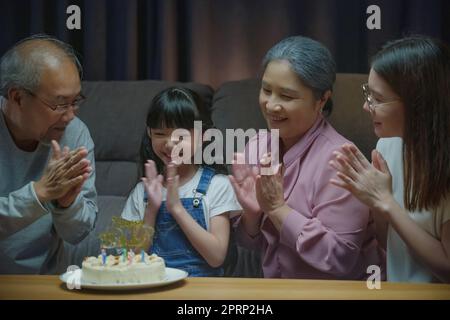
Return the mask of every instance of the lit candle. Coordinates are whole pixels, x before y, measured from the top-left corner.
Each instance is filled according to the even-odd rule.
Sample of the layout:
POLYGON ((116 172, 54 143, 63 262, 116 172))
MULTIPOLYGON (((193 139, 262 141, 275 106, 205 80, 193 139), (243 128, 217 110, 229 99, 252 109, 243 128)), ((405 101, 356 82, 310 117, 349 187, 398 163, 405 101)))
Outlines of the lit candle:
POLYGON ((106 251, 103 247, 101 250, 102 260, 103 265, 107 264, 106 263, 106 251))
POLYGON ((132 265, 130 264, 132 264, 133 254, 132 256, 132 251, 128 251, 128 264, 132 265))

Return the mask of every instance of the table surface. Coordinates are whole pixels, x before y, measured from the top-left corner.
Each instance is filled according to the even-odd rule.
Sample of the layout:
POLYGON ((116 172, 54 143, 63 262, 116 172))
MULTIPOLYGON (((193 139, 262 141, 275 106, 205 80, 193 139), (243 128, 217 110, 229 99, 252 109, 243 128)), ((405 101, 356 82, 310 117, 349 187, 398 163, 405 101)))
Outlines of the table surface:
POLYGON ((71 290, 56 276, 32 275, 0 275, 0 299, 123 299, 150 299, 161 300, 166 299, 181 300, 271 300, 312 299, 450 299, 450 284, 418 284, 381 282, 381 289, 368 289, 365 281, 302 280, 292 279, 265 279, 243 278, 187 278, 176 283, 161 287, 124 291, 100 291, 89 289, 71 290))

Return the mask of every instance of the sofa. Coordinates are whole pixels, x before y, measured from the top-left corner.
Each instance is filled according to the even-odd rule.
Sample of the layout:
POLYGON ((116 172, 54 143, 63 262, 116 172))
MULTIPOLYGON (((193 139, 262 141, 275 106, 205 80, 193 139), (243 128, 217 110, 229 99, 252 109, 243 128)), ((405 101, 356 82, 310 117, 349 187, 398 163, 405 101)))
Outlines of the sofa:
MULTIPOLYGON (((206 85, 195 83, 179 83, 149 80, 120 82, 84 81, 82 87, 87 100, 80 108, 78 116, 88 127, 95 144, 96 174, 96 186, 98 194, 98 214, 94 230, 76 246, 65 243, 65 264, 75 264, 80 265, 84 256, 98 254, 100 250, 98 235, 110 226, 112 217, 120 215, 128 194, 139 180, 139 155, 141 139, 145 128, 145 119, 147 110, 153 97, 160 91, 171 86, 179 85, 192 89, 202 97, 208 107, 215 126, 221 130, 241 128, 246 130, 250 128, 261 129, 267 127, 260 112, 258 102, 259 82, 256 78, 237 81, 227 82, 215 90, 206 85)), ((333 93, 334 109, 328 120, 339 132, 352 141, 368 156, 376 143, 370 118, 362 108, 363 100, 361 84, 367 81, 367 75, 359 74, 338 74, 333 93)), ((258 277, 262 275, 259 260, 259 253, 249 251, 238 246, 232 237, 225 265, 225 276, 258 277)))

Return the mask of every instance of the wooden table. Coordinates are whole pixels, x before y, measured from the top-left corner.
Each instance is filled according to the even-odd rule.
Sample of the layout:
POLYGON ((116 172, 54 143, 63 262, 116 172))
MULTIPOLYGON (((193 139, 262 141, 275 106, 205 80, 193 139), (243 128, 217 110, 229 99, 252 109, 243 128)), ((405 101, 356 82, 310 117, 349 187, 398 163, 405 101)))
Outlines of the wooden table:
POLYGON ((442 284, 415 284, 382 282, 381 289, 368 289, 365 281, 298 280, 288 279, 261 279, 239 278, 188 278, 179 282, 163 287, 120 292, 87 290, 70 290, 60 281, 58 276, 26 275, 0 275, 0 299, 117 299, 134 299, 213 300, 281 300, 304 299, 445 299, 450 300, 450 285, 442 284))

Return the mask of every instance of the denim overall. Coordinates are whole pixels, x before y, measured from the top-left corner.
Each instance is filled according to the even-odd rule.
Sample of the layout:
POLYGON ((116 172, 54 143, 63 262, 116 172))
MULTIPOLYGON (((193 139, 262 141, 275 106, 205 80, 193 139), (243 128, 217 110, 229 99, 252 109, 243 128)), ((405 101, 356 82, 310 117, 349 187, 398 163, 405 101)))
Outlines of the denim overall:
MULTIPOLYGON (((192 277, 196 277, 223 276, 223 268, 214 268, 208 265, 204 258, 196 251, 166 207, 166 201, 163 201, 157 215, 155 225, 155 233, 152 246, 148 252, 156 254, 164 259, 167 267, 176 268, 184 270, 192 277)), ((207 229, 203 207, 203 198, 215 173, 213 169, 204 166, 197 188, 193 192, 193 198, 180 198, 183 206, 192 217, 202 228, 207 229)), ((147 201, 148 197, 145 192, 144 201, 147 201)))

